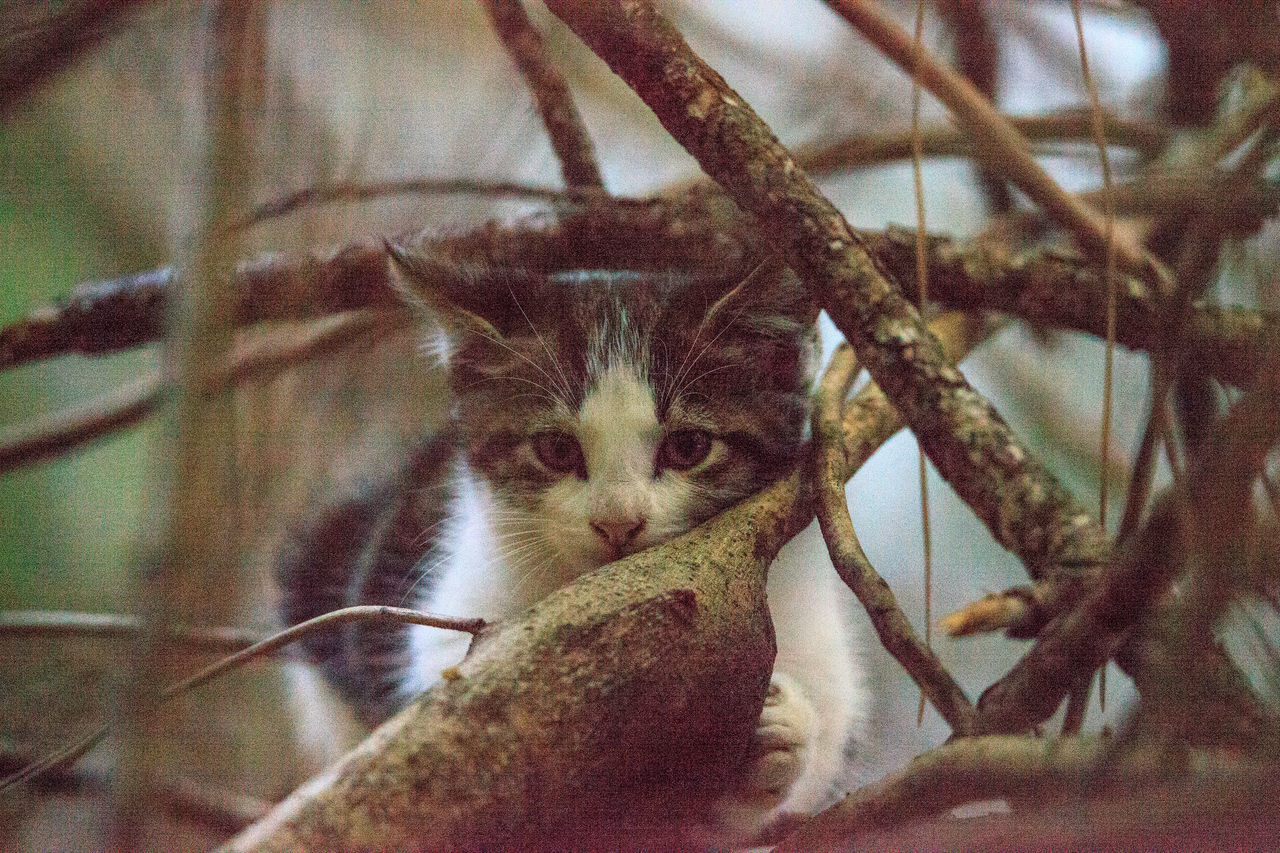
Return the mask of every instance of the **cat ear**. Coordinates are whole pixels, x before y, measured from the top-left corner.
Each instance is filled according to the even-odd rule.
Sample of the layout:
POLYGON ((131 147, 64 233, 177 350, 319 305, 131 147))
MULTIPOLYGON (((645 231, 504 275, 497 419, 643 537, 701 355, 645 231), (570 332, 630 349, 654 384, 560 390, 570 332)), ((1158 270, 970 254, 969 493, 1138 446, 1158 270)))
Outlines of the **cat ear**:
POLYGON ((763 332, 793 332, 813 323, 818 313, 803 284, 793 272, 778 259, 768 258, 762 262, 746 277, 713 303, 706 313, 702 322, 703 327, 721 329, 730 324, 737 324, 747 329, 763 332))
POLYGON ((477 280, 484 277, 484 270, 471 265, 450 261, 431 254, 416 251, 385 241, 393 272, 393 279, 399 291, 409 304, 431 315, 451 339, 470 334, 500 342, 503 336, 496 326, 481 313, 485 307, 482 301, 475 299, 477 280))

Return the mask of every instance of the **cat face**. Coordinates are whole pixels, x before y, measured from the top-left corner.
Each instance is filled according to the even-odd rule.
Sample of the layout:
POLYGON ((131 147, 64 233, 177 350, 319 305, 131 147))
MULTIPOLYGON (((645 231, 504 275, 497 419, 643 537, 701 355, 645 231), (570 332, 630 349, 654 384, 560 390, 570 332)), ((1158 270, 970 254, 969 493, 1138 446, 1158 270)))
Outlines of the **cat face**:
POLYGON ((472 272, 401 254, 397 259, 407 282, 441 317, 459 428, 469 467, 490 486, 499 535, 507 531, 531 552, 551 553, 566 578, 681 534, 787 472, 795 464, 803 433, 816 341, 814 315, 800 285, 788 271, 770 265, 741 282, 713 282, 675 274, 591 271, 539 276, 508 271, 472 272))

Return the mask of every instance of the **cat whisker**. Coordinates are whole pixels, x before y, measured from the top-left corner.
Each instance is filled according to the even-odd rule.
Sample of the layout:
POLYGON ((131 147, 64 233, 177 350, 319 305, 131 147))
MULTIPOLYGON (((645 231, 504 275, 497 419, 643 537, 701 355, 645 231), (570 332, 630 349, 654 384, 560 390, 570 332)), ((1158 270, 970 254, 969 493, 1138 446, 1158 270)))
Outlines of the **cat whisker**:
POLYGON ((736 368, 742 366, 742 362, 734 362, 727 364, 721 365, 707 370, 683 383, 680 388, 672 397, 673 401, 681 399, 684 394, 685 389, 708 376, 722 370, 736 368))
POLYGON ((546 354, 551 364, 559 375, 566 405, 572 397, 569 386, 569 381, 558 359, 552 352, 544 338, 531 321, 508 281, 507 287, 513 301, 546 354))
MULTIPOLYGON (((691 364, 683 364, 679 375, 673 379, 672 384, 680 383, 682 378, 688 374, 726 331, 733 326, 745 311, 745 305, 737 311, 730 320, 720 330, 699 352, 691 364)), ((705 317, 704 322, 700 324, 690 345, 690 354, 695 345, 705 323, 705 317)), ((688 362, 688 352, 684 361, 688 362)), ((690 383, 683 383, 682 388, 690 383)), ((678 398, 678 392, 674 396, 678 398)))
MULTIPOLYGON (((527 363, 540 373, 554 386, 557 381, 542 366, 526 355, 508 344, 499 337, 495 337, 491 335, 483 335, 486 339, 500 346, 527 363)), ((557 396, 549 388, 544 388, 563 404, 568 406, 572 395, 557 396)), ((518 377, 506 377, 514 379, 518 377)))

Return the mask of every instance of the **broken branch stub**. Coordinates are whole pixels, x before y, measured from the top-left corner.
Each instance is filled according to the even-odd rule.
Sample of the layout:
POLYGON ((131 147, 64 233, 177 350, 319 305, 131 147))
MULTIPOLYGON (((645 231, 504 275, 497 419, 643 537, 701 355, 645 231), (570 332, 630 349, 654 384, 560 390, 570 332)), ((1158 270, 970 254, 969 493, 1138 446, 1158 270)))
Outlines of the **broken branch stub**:
POLYGON ((676 540, 590 573, 538 603, 517 620, 491 626, 477 638, 462 665, 330 769, 298 790, 263 820, 227 844, 225 851, 294 851, 320 849, 449 849, 596 840, 625 826, 629 837, 648 831, 671 837, 672 819, 697 820, 699 807, 725 788, 743 759, 767 690, 775 649, 765 596, 766 569, 783 543, 807 522, 808 498, 794 475, 676 540))

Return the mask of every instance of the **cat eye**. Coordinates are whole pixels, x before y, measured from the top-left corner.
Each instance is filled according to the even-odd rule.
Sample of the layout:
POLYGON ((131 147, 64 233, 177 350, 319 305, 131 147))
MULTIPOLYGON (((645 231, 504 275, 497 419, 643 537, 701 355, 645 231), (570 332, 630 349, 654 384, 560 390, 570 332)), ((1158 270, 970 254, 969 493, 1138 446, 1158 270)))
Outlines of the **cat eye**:
POLYGON ((698 429, 687 429, 671 433, 662 442, 658 450, 656 462, 659 469, 687 470, 701 463, 709 454, 712 444, 712 437, 707 431, 698 429))
POLYGON ((562 432, 544 432, 533 435, 531 442, 534 452, 541 463, 551 470, 558 473, 573 473, 585 478, 585 462, 581 448, 577 440, 572 435, 562 432))

